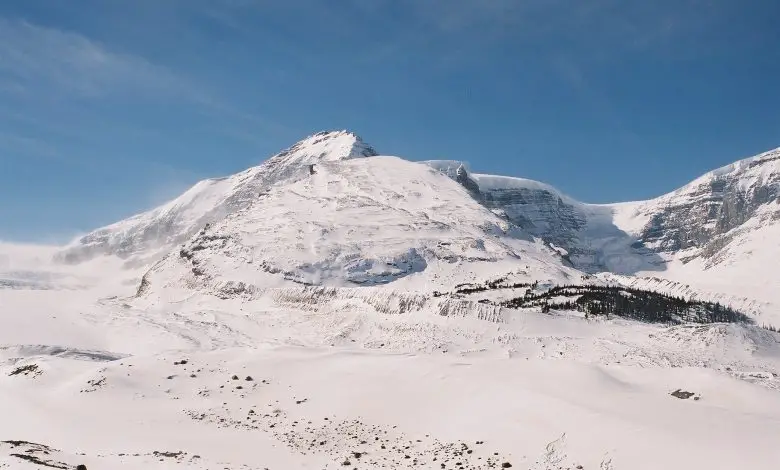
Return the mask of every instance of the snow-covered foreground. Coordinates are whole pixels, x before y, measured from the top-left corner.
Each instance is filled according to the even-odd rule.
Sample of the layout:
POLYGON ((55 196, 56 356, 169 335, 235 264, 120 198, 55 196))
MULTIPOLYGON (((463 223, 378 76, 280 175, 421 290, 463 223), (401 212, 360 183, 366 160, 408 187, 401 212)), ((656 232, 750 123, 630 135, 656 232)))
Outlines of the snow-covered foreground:
POLYGON ((98 363, 76 358, 26 358, 24 365, 37 364, 42 375, 17 375, 3 378, 2 431, 5 438, 42 443, 68 452, 50 456, 69 464, 85 463, 90 468, 171 468, 173 461, 190 468, 340 468, 347 461, 357 468, 457 468, 489 468, 507 462, 518 468, 612 468, 650 469, 665 468, 771 468, 780 458, 776 440, 780 427, 780 405, 773 391, 746 384, 717 372, 694 368, 656 369, 578 364, 570 361, 515 360, 507 358, 424 356, 367 351, 280 347, 142 356, 98 363), (679 387, 696 392, 700 400, 674 398, 668 393, 679 387))
POLYGON ((132 299, 111 298, 93 302, 94 291, 0 289, 0 390, 0 441, 0 453, 0 464, 12 468, 40 468, 41 460, 58 468, 200 468, 206 469, 439 468, 499 468, 506 463, 520 469, 599 468, 629 469, 774 468, 780 459, 780 335, 755 327, 721 325, 665 327, 622 321, 588 320, 568 313, 551 315, 502 309, 490 311, 420 301, 413 292, 394 293, 381 289, 274 289, 251 301, 196 297, 172 306, 151 306, 132 299), (692 393, 687 399, 670 395, 677 390, 692 393))

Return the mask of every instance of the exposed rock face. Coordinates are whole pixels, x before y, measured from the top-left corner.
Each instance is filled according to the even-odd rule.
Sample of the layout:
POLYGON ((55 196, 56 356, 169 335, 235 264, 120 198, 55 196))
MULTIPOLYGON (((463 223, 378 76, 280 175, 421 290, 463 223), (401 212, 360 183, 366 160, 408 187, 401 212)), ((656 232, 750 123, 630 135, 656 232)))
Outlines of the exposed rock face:
POLYGON ((475 197, 479 200, 481 195, 479 186, 469 175, 465 165, 461 164, 457 169, 455 173, 455 180, 463 186, 475 197))
POLYGON ((506 189, 498 188, 481 191, 482 203, 489 208, 503 212, 507 219, 533 234, 562 247, 572 249, 578 233, 586 224, 585 215, 573 205, 565 203, 559 195, 550 191, 542 189, 520 188, 512 188, 506 189))
MULTIPOLYGON (((444 173, 465 187, 476 200, 496 214, 534 236, 541 238, 561 254, 561 261, 587 272, 597 272, 609 270, 610 266, 598 247, 594 247, 587 230, 590 217, 597 213, 602 214, 601 219, 608 220, 610 209, 602 207, 595 208, 575 201, 563 195, 552 187, 533 181, 516 178, 470 174, 465 167, 457 162, 434 161, 426 163, 444 173)), ((601 236, 629 240, 622 244, 633 253, 642 246, 631 247, 637 240, 609 224, 598 228, 601 236)))
POLYGON ((731 240, 734 231, 754 219, 756 224, 766 223, 780 219, 780 148, 778 149, 722 168, 707 174, 681 189, 671 194, 646 203, 637 212, 649 215, 649 221, 638 235, 649 246, 658 252, 674 253, 682 250, 697 249, 691 256, 713 257, 731 240))
POLYGON ((441 161, 424 162, 442 172, 465 187, 482 205, 516 225, 532 234, 561 247, 570 247, 577 232, 585 226, 586 219, 580 208, 571 202, 565 202, 561 194, 551 188, 538 183, 519 179, 470 174, 465 165, 459 162, 441 161), (518 184, 518 182, 528 182, 528 185, 518 184), (484 181, 489 178, 491 180, 489 184, 484 181))

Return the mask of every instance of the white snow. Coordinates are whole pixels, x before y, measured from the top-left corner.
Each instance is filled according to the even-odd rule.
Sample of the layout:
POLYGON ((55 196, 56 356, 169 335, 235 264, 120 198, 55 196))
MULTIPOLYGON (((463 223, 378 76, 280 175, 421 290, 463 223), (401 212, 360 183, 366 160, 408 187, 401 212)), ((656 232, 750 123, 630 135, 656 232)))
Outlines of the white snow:
MULTIPOLYGON (((177 304, 150 306, 115 299, 98 302, 52 290, 49 297, 20 296, 20 291, 0 291, 3 309, 0 341, 10 345, 0 351, 0 440, 27 440, 62 450, 47 457, 73 465, 84 462, 90 468, 164 468, 177 458, 182 468, 338 468, 348 458, 359 468, 375 468, 381 462, 392 468, 432 468, 434 456, 465 462, 467 468, 483 468, 488 457, 511 462, 515 468, 554 468, 554 460, 591 469, 611 460, 614 469, 697 468, 771 468, 780 456, 774 437, 780 433, 780 336, 754 327, 716 325, 668 327, 504 310, 487 319, 468 309, 444 316, 436 303, 409 308, 410 294, 377 288, 315 290, 302 288, 272 290, 254 300, 221 300, 198 296, 177 304), (701 398, 681 400, 669 394, 680 388, 701 398), (463 442, 475 452, 453 455, 463 442), (177 457, 157 457, 154 452, 185 452, 177 457), (34 365, 38 370, 10 375, 21 367, 34 365), (25 325, 13 319, 33 315, 25 325), (365 453, 358 463, 350 452, 365 453)), ((25 468, 9 451, 2 459, 12 468, 25 468)))
MULTIPOLYGON (((606 265, 638 275, 604 273, 594 277, 564 265, 565 248, 536 239, 479 204, 467 190, 448 177, 460 162, 413 163, 376 153, 352 133, 338 132, 314 135, 261 165, 230 177, 202 182, 169 204, 89 234, 66 248, 0 243, 0 469, 50 468, 207 469, 499 468, 506 462, 519 469, 775 469, 780 461, 780 335, 753 325, 724 324, 663 326, 616 319, 587 319, 578 313, 506 309, 465 295, 437 296, 433 291, 451 291, 455 285, 505 278, 510 282, 621 284, 729 304, 771 324, 780 316, 780 286, 768 264, 780 258, 780 224, 767 222, 777 208, 771 205, 736 230, 723 252, 707 260, 668 259, 660 272, 627 248, 658 200, 616 205, 587 205, 559 195, 587 220, 582 232, 606 265)), ((470 174, 481 188, 535 188, 561 195, 552 187, 527 180, 470 174)), ((496 300, 522 294, 523 288, 492 291, 479 298, 496 300)), ((752 159, 733 167, 750 172, 752 159)))
POLYGON ((482 190, 501 189, 530 189, 547 191, 555 195, 568 202, 576 202, 571 198, 563 194, 557 189, 545 183, 523 178, 492 175, 472 173, 471 176, 482 190))

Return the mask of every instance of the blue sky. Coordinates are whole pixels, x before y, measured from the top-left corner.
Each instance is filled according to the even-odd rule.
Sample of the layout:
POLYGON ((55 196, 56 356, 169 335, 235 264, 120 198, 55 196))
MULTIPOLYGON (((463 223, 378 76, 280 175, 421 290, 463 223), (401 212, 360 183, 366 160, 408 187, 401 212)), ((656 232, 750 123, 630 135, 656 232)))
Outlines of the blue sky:
POLYGON ((440 158, 466 160, 475 171, 527 177, 551 183, 576 198, 591 202, 642 199, 670 191, 712 168, 780 145, 780 3, 775 0, 576 0, 83 0, 78 2, 29 0, 0 2, 0 240, 58 241, 138 212, 176 195, 201 178, 233 173, 259 163, 277 151, 316 131, 349 128, 383 152, 416 160, 440 158))

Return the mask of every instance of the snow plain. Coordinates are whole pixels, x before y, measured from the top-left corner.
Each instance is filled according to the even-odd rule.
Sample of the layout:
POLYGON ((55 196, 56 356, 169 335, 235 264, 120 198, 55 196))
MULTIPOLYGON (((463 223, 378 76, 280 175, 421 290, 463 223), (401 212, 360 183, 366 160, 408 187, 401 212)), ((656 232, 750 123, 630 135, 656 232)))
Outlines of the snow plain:
POLYGON ((0 440, 36 443, 0 444, 0 464, 10 468, 42 468, 13 455, 28 455, 67 469, 83 463, 89 468, 313 469, 334 468, 498 468, 507 461, 515 468, 691 469, 773 468, 780 459, 780 336, 758 327, 737 325, 657 326, 618 320, 587 320, 576 314, 484 309, 420 301, 409 291, 384 288, 324 288, 300 287, 270 289, 253 299, 221 299, 200 295, 165 304, 112 295, 122 287, 103 284, 79 289, 49 285, 48 289, 0 289, 0 417, 0 440), (678 389, 695 394, 686 400, 670 395, 678 389))

